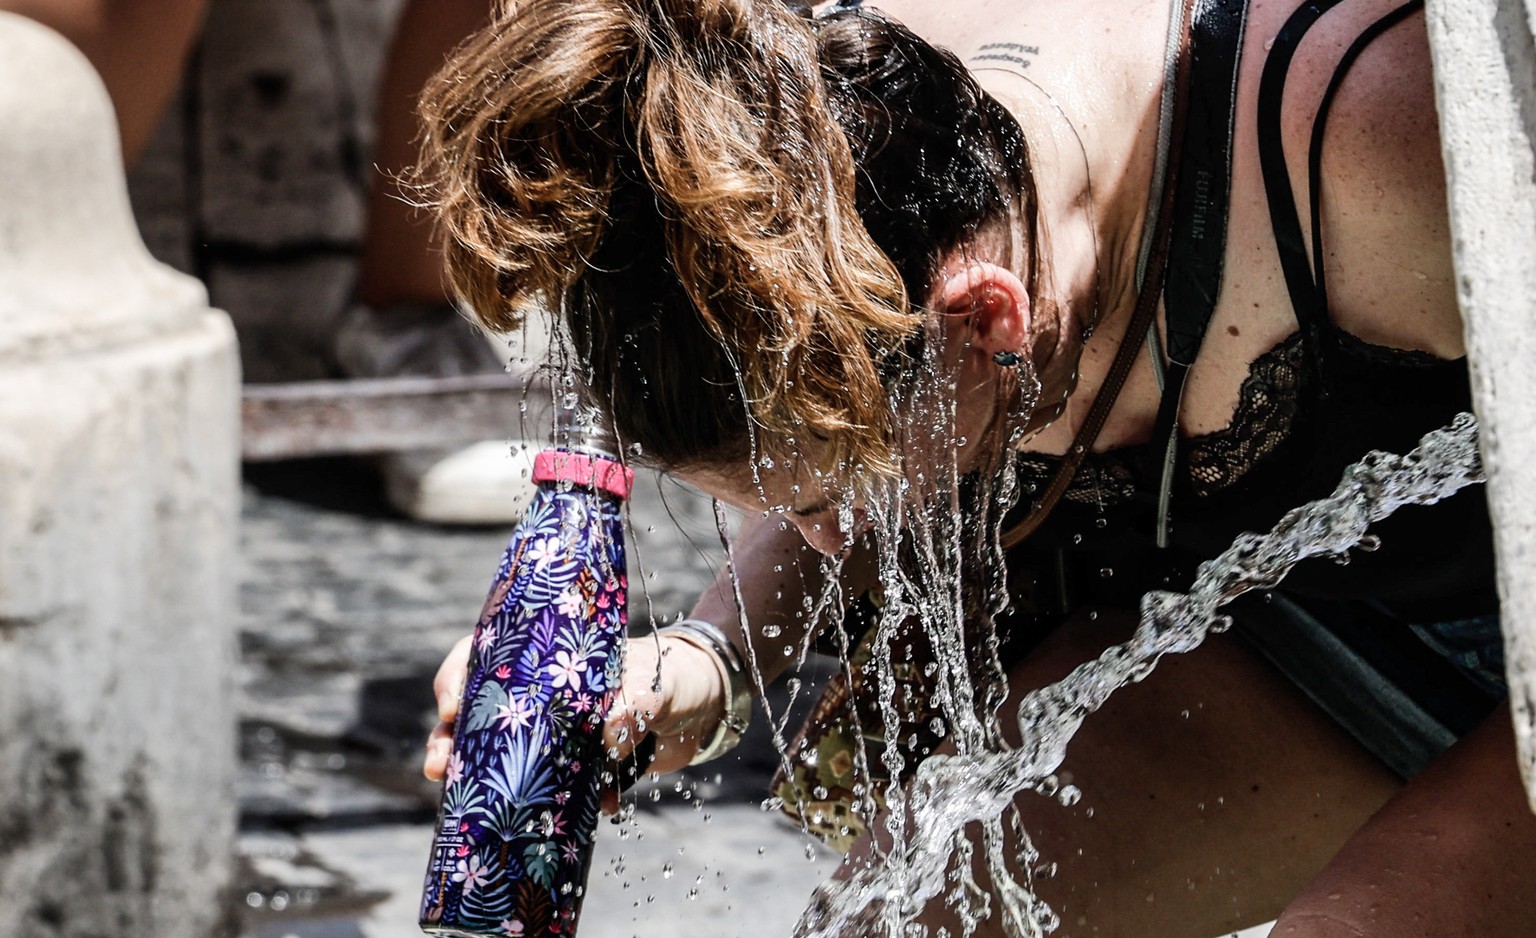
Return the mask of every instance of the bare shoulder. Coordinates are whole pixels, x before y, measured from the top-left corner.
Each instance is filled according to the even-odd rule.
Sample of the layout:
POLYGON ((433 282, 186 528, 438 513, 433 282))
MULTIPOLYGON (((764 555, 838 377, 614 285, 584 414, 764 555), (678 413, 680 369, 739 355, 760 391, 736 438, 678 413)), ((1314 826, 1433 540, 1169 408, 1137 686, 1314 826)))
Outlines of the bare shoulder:
MULTIPOLYGON (((1463 354, 1459 316, 1456 311, 1444 179, 1428 44, 1422 12, 1413 12, 1369 42, 1343 77, 1327 117, 1321 165, 1323 235, 1332 314, 1339 325, 1373 342, 1425 350, 1448 358, 1463 354)), ((1296 191, 1305 192, 1307 152, 1321 99, 1349 49, 1371 26, 1399 5, 1399 0, 1345 0, 1322 17, 1297 49, 1285 90, 1282 130, 1296 191)), ((1289 16, 1295 0, 1255 0, 1266 27, 1289 16)), ((1305 199, 1300 199, 1304 225, 1308 223, 1305 199)))

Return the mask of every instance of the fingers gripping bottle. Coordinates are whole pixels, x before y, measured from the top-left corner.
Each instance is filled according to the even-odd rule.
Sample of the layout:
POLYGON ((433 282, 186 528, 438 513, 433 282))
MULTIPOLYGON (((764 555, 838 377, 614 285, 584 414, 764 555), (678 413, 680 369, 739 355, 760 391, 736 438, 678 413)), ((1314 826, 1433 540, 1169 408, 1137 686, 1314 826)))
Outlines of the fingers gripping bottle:
POLYGON ((632 472, 604 453, 588 446, 545 450, 535 460, 536 494, 510 541, 477 626, 422 901, 420 924, 427 933, 458 936, 573 936, 585 886, 607 760, 602 743, 603 720, 618 684, 626 622, 627 582, 620 508, 632 485, 632 472))

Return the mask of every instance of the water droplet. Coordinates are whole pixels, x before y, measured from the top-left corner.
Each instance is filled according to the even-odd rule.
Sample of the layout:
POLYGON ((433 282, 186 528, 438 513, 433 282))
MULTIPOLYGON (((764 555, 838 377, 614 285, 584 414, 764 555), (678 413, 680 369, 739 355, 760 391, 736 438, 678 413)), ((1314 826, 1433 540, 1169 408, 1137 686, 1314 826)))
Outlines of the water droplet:
POLYGON ((669 879, 673 877, 674 873, 674 866, 670 863, 668 863, 663 866, 662 873, 664 879, 669 879))
POLYGON ((776 638, 783 633, 780 625, 771 623, 763 625, 760 631, 763 637, 771 639, 776 638))

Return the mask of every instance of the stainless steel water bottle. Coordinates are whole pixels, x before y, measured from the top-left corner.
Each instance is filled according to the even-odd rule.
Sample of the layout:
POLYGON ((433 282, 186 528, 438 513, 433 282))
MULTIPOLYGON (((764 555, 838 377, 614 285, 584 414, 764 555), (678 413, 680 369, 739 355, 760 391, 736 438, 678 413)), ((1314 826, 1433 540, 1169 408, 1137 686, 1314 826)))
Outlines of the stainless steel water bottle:
POLYGON ((511 938, 574 934, 585 886, 607 762, 601 739, 604 718, 617 687, 627 618, 627 584, 621 510, 634 475, 589 433, 571 432, 563 448, 545 450, 535 460, 536 495, 511 538, 476 628, 421 906, 420 924, 430 934, 511 938))

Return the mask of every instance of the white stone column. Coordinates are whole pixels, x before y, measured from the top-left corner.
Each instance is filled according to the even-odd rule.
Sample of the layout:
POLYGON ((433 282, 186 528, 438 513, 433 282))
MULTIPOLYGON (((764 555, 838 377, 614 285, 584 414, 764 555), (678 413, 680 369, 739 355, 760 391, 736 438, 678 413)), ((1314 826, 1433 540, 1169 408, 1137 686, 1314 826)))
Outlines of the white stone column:
POLYGON ((151 260, 131 220, 111 106, 95 72, 65 40, 25 19, 0 13, 0 774, 0 936, 204 938, 216 934, 230 875, 234 822, 235 531, 238 518, 238 377, 233 333, 223 315, 209 309, 202 285, 151 260))
POLYGON ((1536 811, 1536 39, 1536 9, 1531 0, 1428 0, 1427 11, 1449 193, 1459 300, 1465 321, 1475 403, 1479 415, 1499 566, 1499 581, 1511 693, 1523 778, 1536 811))

